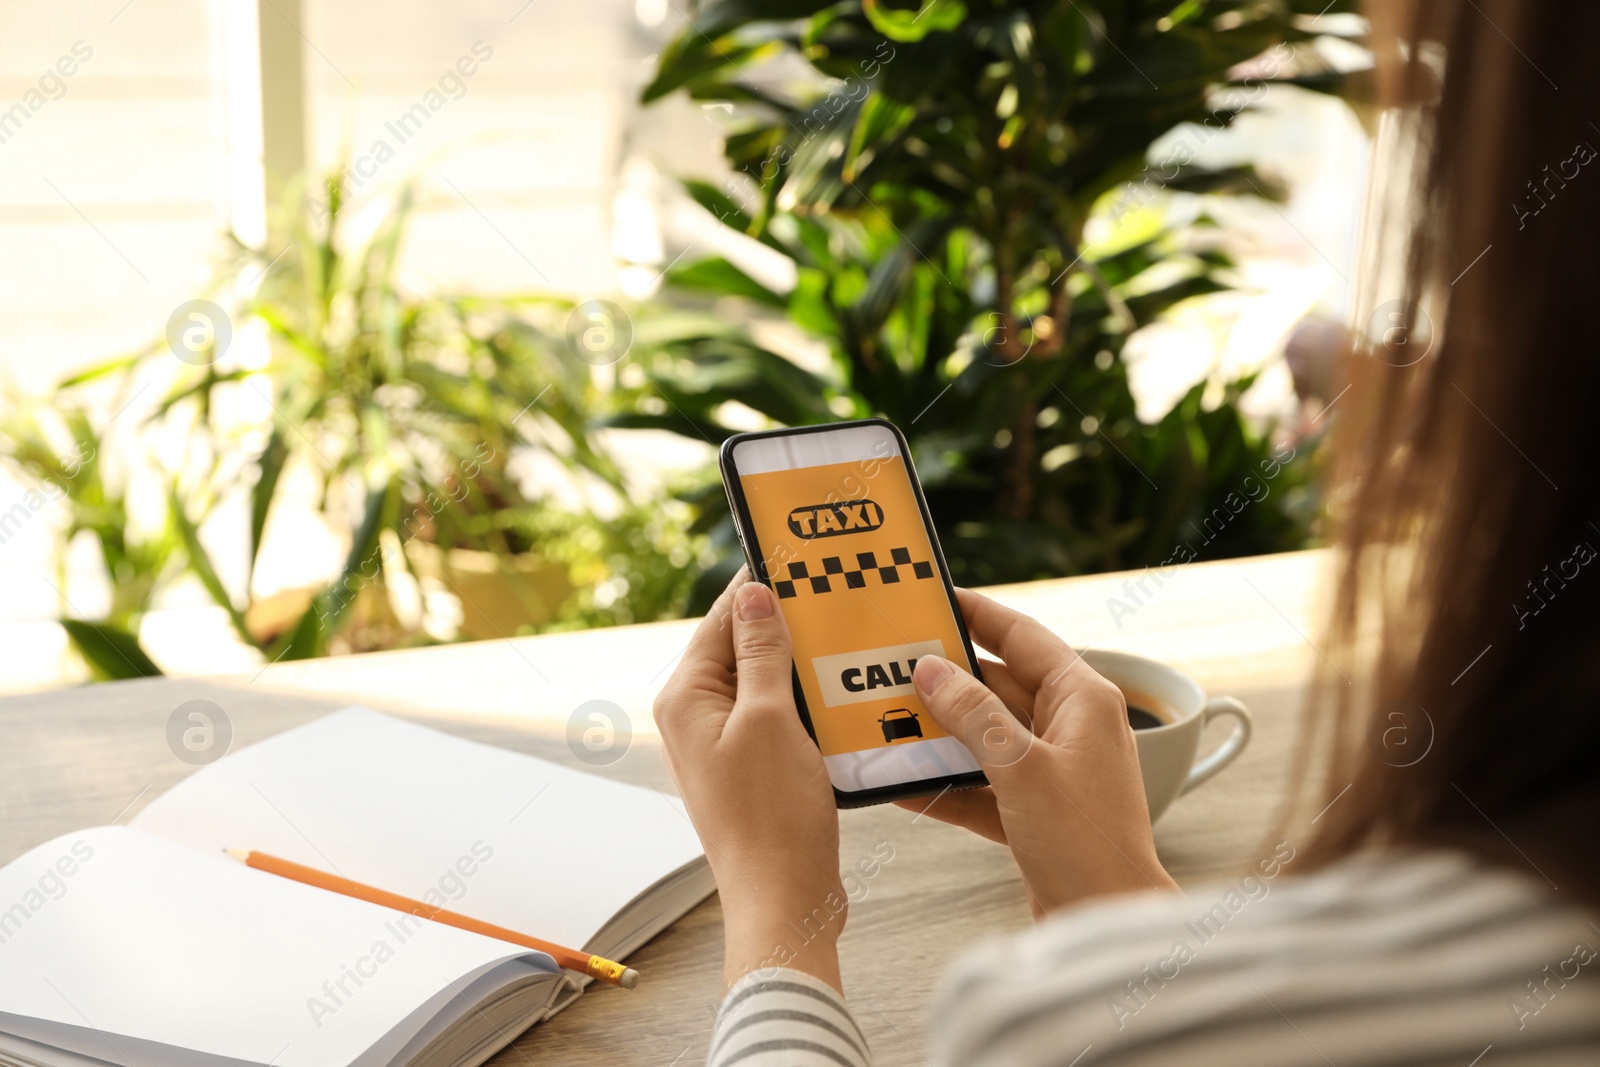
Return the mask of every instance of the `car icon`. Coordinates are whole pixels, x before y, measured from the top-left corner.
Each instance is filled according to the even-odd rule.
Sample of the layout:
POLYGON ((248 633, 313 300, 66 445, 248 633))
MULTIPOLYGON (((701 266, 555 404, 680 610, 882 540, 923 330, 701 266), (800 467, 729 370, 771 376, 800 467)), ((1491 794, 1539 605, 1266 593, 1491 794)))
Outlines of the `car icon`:
POLYGON ((905 708, 886 711, 879 720, 886 744, 909 738, 921 738, 923 734, 917 714, 905 708))

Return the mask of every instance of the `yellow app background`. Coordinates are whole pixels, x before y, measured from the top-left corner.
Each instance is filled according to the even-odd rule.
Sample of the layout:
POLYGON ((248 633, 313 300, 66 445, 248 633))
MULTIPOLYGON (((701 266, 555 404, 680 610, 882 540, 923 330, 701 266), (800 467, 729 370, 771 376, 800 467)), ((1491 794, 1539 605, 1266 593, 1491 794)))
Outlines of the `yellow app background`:
POLYGON ((767 569, 792 636, 796 666, 821 753, 833 755, 945 736, 908 683, 914 658, 934 651, 961 667, 970 667, 903 459, 896 456, 740 476, 740 481, 767 569))

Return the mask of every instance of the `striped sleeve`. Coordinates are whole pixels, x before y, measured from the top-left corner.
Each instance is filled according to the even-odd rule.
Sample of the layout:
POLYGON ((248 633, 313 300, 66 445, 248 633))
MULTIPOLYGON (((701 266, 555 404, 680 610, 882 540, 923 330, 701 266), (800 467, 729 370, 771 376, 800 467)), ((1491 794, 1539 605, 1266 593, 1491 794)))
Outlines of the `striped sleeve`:
POLYGON ((839 992, 824 982, 808 974, 784 968, 772 968, 749 974, 731 989, 718 1012, 707 1063, 713 1067, 871 1067, 866 1042, 839 992))
POLYGON ((1600 1062, 1600 925, 1596 916, 1528 872, 1489 867, 1464 854, 1439 852, 1363 855, 1298 879, 1284 874, 1295 854, 1286 848, 1275 863, 1230 882, 1198 887, 1189 894, 1148 893, 1062 912, 1024 935, 980 949, 954 971, 934 1009, 929 1032, 937 1064, 1078 1067, 1450 1067, 1550 1067, 1600 1062))

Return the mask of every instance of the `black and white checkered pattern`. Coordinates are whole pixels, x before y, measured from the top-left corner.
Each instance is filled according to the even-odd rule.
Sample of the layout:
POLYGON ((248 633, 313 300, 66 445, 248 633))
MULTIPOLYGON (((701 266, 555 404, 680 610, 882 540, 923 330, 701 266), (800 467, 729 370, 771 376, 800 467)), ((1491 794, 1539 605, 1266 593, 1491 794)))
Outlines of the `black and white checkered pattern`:
POLYGON ((787 563, 787 577, 773 581, 773 587, 781 599, 794 598, 805 590, 815 594, 828 593, 839 587, 833 583, 833 578, 842 578, 844 588, 861 589, 868 585, 867 575, 876 573, 880 585, 898 584, 902 579, 902 568, 908 568, 913 580, 933 579, 937 574, 930 560, 913 562, 908 548, 900 547, 891 550, 889 564, 880 564, 874 552, 859 552, 854 555, 853 563, 847 564, 843 556, 825 556, 821 562, 821 573, 812 573, 813 564, 801 561, 787 563))

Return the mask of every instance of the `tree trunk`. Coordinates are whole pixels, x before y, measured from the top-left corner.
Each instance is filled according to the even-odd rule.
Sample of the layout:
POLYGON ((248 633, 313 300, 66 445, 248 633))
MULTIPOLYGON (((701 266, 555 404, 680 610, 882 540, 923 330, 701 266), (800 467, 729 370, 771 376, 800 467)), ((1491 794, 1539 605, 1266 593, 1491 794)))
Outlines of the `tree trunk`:
POLYGON ((1002 490, 999 511, 1008 518, 1024 522, 1031 517, 1036 490, 1035 481, 1035 424, 1037 416, 1036 404, 1026 400, 1022 405, 1010 430, 1011 439, 1005 451, 1002 490))

